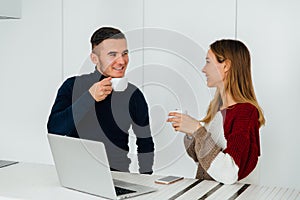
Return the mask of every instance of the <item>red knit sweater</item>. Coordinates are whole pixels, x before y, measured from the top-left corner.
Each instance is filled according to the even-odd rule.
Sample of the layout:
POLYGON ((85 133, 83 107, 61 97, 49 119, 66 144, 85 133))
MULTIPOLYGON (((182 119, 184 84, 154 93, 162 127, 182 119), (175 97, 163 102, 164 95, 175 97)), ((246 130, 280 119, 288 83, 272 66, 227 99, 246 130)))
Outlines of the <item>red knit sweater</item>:
POLYGON ((255 167, 257 163, 260 152, 259 126, 258 116, 259 117, 258 111, 255 106, 249 103, 238 103, 226 109, 221 111, 224 121, 224 134, 227 141, 227 146, 224 152, 229 154, 234 160, 236 164, 239 168, 238 176, 238 180, 242 179, 248 175, 255 167))

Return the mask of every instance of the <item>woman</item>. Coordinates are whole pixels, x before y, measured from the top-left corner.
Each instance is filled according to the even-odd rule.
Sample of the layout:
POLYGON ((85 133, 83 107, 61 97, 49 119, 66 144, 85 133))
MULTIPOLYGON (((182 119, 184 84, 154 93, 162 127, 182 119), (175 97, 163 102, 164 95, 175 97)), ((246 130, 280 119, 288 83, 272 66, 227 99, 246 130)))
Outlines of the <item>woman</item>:
POLYGON ((167 121, 172 123, 174 130, 186 133, 185 143, 189 156, 196 162, 198 162, 198 168, 196 178, 201 179, 210 179, 218 181, 225 184, 232 184, 246 177, 253 171, 257 164, 260 153, 260 148, 259 129, 265 122, 263 113, 257 101, 253 87, 251 75, 251 68, 250 55, 246 46, 241 41, 226 39, 219 40, 210 45, 210 48, 207 53, 206 63, 202 70, 207 78, 207 87, 216 87, 216 93, 208 108, 207 114, 203 119, 199 121, 185 114, 170 112, 169 117, 167 121))

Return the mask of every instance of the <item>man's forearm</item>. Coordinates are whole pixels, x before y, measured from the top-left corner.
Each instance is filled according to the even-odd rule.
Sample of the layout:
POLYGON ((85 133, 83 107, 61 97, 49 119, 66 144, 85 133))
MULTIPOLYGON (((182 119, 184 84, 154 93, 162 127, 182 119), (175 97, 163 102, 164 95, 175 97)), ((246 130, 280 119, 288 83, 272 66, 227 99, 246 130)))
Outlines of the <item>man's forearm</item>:
POLYGON ((77 125, 93 105, 94 101, 91 96, 88 92, 85 92, 84 94, 71 105, 65 108, 66 109, 61 108, 63 103, 57 103, 52 110, 52 112, 50 115, 49 120, 47 125, 48 131, 48 132, 57 134, 68 135, 76 128, 76 123, 77 125))

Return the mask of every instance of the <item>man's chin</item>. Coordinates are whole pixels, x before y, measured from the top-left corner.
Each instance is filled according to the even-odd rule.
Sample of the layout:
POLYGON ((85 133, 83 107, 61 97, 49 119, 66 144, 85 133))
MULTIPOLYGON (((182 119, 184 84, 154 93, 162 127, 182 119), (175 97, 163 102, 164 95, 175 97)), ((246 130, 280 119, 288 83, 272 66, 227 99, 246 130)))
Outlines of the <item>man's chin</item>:
POLYGON ((110 74, 112 75, 108 75, 108 77, 117 78, 121 78, 125 76, 123 75, 118 75, 110 74))
POLYGON ((123 72, 112 72, 112 74, 111 72, 109 76, 115 78, 119 78, 124 77, 125 73, 123 72))

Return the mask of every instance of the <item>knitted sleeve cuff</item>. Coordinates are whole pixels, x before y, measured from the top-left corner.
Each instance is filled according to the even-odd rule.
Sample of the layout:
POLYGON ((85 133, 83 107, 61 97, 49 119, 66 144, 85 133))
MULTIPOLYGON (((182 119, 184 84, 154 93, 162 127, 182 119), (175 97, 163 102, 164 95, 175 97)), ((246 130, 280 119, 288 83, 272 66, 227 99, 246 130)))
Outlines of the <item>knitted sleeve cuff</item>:
POLYGON ((190 157, 196 162, 198 162, 198 161, 195 151, 195 142, 194 138, 191 139, 186 136, 184 138, 184 144, 187 152, 190 157))
POLYGON ((152 174, 153 172, 154 155, 154 153, 153 152, 150 152, 146 153, 138 153, 138 157, 139 171, 142 174, 152 174))
POLYGON ((206 131, 205 127, 201 127, 192 135, 194 135, 195 145, 195 150, 197 158, 204 169, 207 170, 210 166, 212 162, 219 153, 220 151, 221 153, 221 147, 220 147, 217 145, 216 144, 212 138, 210 133, 206 131))

